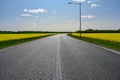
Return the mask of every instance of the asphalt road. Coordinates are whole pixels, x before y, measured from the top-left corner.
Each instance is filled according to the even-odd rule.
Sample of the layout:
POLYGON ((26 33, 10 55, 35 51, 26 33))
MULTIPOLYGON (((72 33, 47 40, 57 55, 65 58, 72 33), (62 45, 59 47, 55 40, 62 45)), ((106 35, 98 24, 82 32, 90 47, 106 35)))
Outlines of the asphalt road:
POLYGON ((71 38, 66 35, 55 35, 57 36, 53 36, 41 39, 36 40, 18 45, 2 50, 0 50, 0 80, 120 80, 120 55, 114 53, 95 46, 86 42, 71 38))

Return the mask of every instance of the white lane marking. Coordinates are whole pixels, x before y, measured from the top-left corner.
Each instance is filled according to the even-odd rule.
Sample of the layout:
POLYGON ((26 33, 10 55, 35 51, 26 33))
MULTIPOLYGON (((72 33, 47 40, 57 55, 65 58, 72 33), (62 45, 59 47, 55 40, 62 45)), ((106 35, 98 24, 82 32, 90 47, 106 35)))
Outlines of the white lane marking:
POLYGON ((62 80, 62 77, 61 66, 60 53, 60 37, 58 37, 57 48, 57 54, 56 59, 57 57, 56 66, 56 76, 57 80, 62 80))

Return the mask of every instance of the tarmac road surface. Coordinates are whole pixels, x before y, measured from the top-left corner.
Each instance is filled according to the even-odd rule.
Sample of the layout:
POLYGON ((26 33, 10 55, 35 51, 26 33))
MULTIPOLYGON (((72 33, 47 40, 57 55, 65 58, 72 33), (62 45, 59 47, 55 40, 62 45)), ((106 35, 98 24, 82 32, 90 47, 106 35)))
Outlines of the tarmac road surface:
POLYGON ((120 55, 103 49, 95 46, 89 43, 79 40, 66 36, 68 35, 63 34, 59 35, 51 36, 49 37, 32 41, 20 44, 13 47, 8 48, 1 50, 0 51, 0 80, 120 80, 120 55))

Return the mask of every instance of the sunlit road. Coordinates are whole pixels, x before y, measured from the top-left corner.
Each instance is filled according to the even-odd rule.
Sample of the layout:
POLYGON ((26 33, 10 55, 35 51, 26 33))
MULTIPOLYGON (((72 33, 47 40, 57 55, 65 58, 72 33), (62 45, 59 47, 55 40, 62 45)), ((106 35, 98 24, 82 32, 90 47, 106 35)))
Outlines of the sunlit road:
POLYGON ((67 36, 68 35, 57 35, 55 36, 48 37, 46 38, 40 39, 25 43, 6 49, 0 51, 0 80, 120 80, 120 55, 116 54, 111 52, 97 47, 83 41, 78 40, 67 36))

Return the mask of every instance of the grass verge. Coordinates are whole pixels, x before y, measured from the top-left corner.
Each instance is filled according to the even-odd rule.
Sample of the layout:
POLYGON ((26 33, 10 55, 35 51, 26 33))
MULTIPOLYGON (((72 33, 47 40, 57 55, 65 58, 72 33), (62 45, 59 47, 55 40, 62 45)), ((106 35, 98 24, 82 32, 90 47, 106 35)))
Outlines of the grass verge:
POLYGON ((42 36, 29 38, 22 39, 18 39, 5 41, 0 42, 0 49, 1 49, 15 45, 25 42, 31 41, 37 39, 44 38, 45 37, 52 36, 54 34, 50 35, 42 36))
POLYGON ((82 37, 80 38, 79 36, 75 36, 71 34, 68 34, 68 36, 70 36, 74 38, 86 41, 92 43, 102 46, 115 50, 120 52, 120 43, 119 42, 115 42, 104 40, 96 39, 92 38, 82 37))

